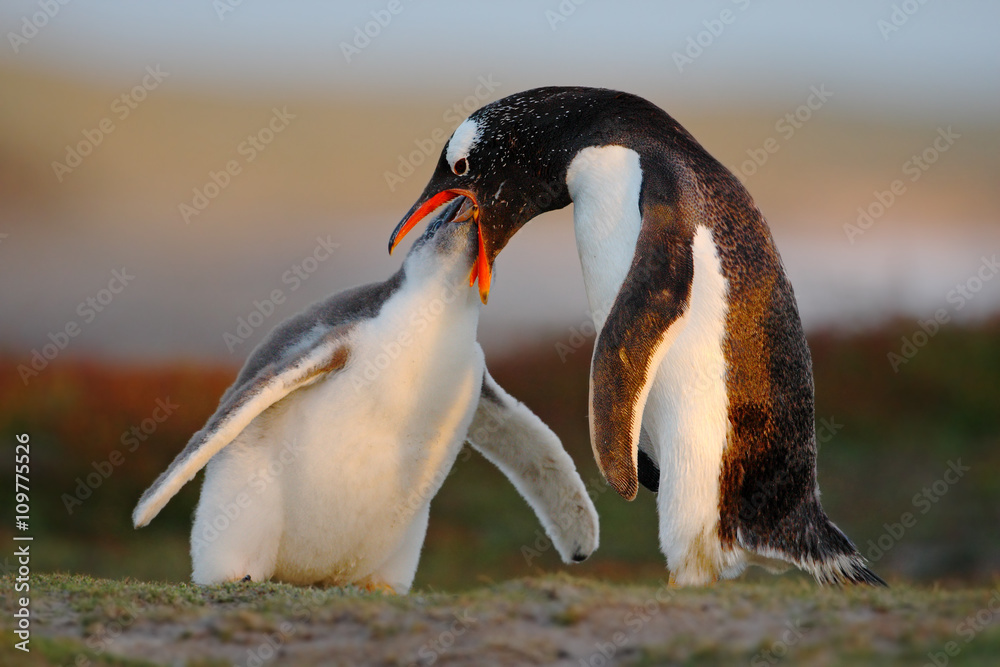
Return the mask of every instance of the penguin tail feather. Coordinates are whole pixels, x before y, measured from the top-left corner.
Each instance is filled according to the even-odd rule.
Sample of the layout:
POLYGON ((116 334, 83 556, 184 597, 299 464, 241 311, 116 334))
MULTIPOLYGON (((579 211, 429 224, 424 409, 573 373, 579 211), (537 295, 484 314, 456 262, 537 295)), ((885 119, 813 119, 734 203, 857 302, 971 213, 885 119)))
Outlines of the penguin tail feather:
POLYGON ((887 583, 865 565, 863 557, 856 553, 849 555, 839 555, 830 557, 824 560, 805 562, 801 566, 813 575, 820 584, 844 585, 849 584, 867 585, 877 587, 888 587, 887 583))
POLYGON ((867 567, 865 559, 858 551, 850 539, 818 508, 820 513, 819 526, 819 544, 820 558, 812 560, 813 568, 807 568, 821 584, 858 584, 882 587, 888 587, 887 583, 867 567))
POLYGON ((737 536, 741 546, 767 559, 778 559, 788 562, 813 575, 821 585, 835 585, 839 586, 851 584, 888 587, 884 580, 867 567, 865 558, 861 555, 848 537, 817 506, 813 508, 811 525, 803 531, 802 537, 793 545, 783 541, 779 544, 753 539, 751 533, 740 530, 737 536))

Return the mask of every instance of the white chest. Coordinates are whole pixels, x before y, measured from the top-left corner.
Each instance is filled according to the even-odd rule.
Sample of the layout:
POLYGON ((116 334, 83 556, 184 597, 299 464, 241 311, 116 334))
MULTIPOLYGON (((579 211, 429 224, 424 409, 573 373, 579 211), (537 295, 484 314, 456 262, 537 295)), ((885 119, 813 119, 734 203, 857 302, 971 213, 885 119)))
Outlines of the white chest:
POLYGON ((299 453, 282 478, 285 532, 278 564, 285 572, 331 567, 341 578, 373 566, 399 545, 414 517, 429 504, 443 483, 460 450, 478 402, 484 367, 481 351, 475 342, 477 310, 446 303, 444 293, 423 300, 402 293, 387 302, 378 318, 361 325, 352 339, 351 358, 343 372, 326 382, 300 392, 272 427, 297 444, 299 453))
POLYGON ((567 173, 567 185, 574 204, 574 226, 586 290, 595 326, 599 332, 631 265, 642 222, 639 207, 642 178, 639 156, 635 151, 621 146, 587 147, 578 153, 570 164, 567 173))

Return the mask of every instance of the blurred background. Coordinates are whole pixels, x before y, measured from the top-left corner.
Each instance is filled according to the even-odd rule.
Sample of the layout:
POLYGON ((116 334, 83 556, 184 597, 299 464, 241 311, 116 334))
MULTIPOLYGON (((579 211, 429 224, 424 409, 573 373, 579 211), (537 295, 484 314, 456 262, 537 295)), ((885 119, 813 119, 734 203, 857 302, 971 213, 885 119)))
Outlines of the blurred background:
MULTIPOLYGON (((884 576, 923 580, 986 580, 1000 570, 1000 318, 1000 87, 999 6, 988 2, 696 3, 486 3, 181 1, 166 3, 6 1, 0 11, 0 423, 6 442, 22 431, 32 435, 32 527, 36 568, 181 581, 188 577, 187 532, 199 485, 192 482, 150 528, 132 532, 128 518, 137 497, 205 421, 248 353, 274 325, 335 290, 387 277, 401 261, 386 254, 388 235, 422 190, 447 136, 475 107, 541 84, 602 86, 635 92, 662 106, 742 179, 769 221, 797 296, 815 359, 823 504, 884 576), (909 511, 915 525, 895 527, 909 511)), ((479 333, 495 377, 559 432, 595 496, 602 519, 602 548, 576 572, 627 581, 663 577, 651 494, 626 504, 604 485, 591 456, 586 424, 588 318, 569 208, 533 221, 502 253, 479 333)), ((446 590, 562 567, 537 536, 534 516, 498 471, 473 453, 463 455, 435 503, 417 584, 446 590)), ((14 509, 4 500, 0 537, 10 537, 14 509)), ((13 454, 0 463, 9 479, 13 454)))

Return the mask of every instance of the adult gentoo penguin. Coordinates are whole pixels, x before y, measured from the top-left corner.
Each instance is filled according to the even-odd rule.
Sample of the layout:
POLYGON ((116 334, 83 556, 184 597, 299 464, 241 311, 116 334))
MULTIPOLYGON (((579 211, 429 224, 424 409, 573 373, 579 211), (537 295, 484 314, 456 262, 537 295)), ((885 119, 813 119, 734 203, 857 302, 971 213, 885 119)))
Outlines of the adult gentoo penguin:
POLYGON ((591 313, 598 333, 591 366, 589 419, 592 444, 601 471, 623 498, 634 499, 640 482, 658 494, 660 544, 673 580, 679 584, 702 584, 738 575, 749 563, 782 570, 789 562, 813 574, 820 582, 884 584, 821 508, 816 477, 816 445, 811 360, 793 294, 765 220, 740 182, 666 112, 639 96, 611 90, 576 87, 545 87, 514 94, 477 110, 455 129, 422 196, 392 234, 390 249, 421 218, 457 196, 472 201, 479 230, 476 275, 485 302, 495 257, 520 227, 540 213, 574 204, 574 227, 591 313))
POLYGON ((179 489, 207 464, 207 471, 192 530, 193 579, 197 584, 272 579, 298 584, 353 584, 405 593, 412 585, 428 521, 429 507, 466 441, 502 470, 535 511, 565 562, 584 560, 598 544, 597 514, 573 463, 556 436, 530 410, 506 393, 488 374, 476 335, 480 305, 467 279, 477 255, 476 226, 456 201, 437 218, 410 251, 401 269, 387 281, 342 292, 279 325, 250 356, 233 386, 223 396, 217 411, 141 498, 132 517, 137 528, 146 525, 179 489))

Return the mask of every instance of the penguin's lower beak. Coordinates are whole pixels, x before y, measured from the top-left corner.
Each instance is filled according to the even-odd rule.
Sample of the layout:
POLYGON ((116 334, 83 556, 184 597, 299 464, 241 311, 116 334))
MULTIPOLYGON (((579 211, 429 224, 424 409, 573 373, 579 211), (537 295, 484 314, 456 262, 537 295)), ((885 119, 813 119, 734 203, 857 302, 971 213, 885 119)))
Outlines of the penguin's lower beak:
POLYGON ((477 224, 478 248, 477 255, 470 274, 470 287, 478 277, 480 298, 483 304, 487 304, 491 278, 491 267, 485 246, 479 217, 480 208, 473 193, 463 189, 449 189, 440 192, 433 196, 415 204, 395 229, 390 238, 388 247, 390 254, 406 234, 423 219, 445 204, 457 197, 466 197, 466 201, 452 222, 461 222, 473 218, 477 224))

